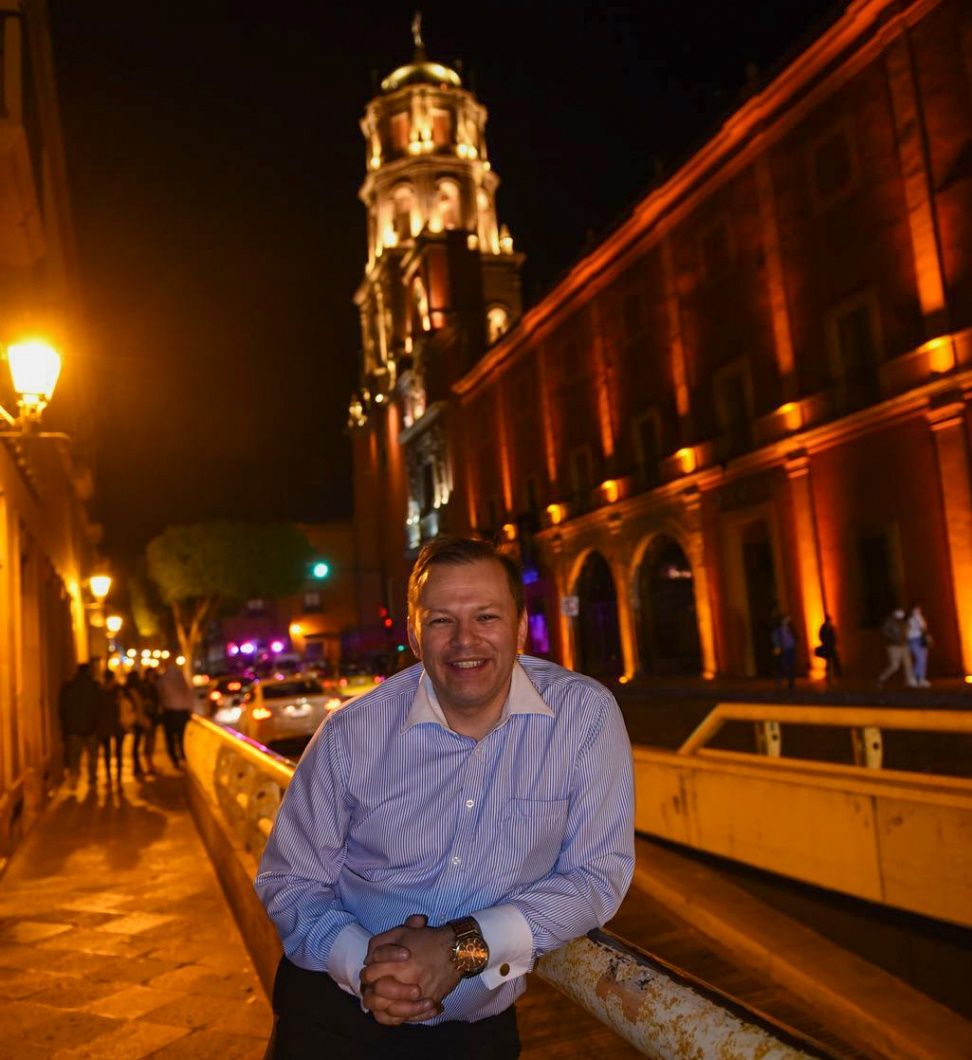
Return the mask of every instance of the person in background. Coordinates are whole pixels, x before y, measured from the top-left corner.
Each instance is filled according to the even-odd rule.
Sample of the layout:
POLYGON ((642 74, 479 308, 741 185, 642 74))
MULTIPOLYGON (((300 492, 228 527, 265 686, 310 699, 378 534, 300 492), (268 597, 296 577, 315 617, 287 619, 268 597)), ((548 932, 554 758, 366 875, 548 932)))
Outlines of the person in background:
POLYGON ((825 619, 818 632, 819 646, 817 650, 818 655, 824 659, 826 683, 832 685, 842 677, 842 673, 837 644, 837 632, 830 614, 825 614, 825 619))
POLYGON ((157 686, 157 672, 155 668, 149 668, 142 676, 141 687, 144 703, 145 722, 144 743, 144 756, 146 763, 146 775, 150 778, 156 777, 157 773, 154 766, 154 757, 157 730, 162 721, 162 711, 157 686))
POLYGON ((929 687, 930 683, 927 679, 927 667, 929 650, 932 644, 932 639, 928 631, 928 626, 921 605, 916 603, 909 610, 906 621, 906 630, 907 642, 912 662, 914 683, 919 687, 929 687))
POLYGON ((135 713, 131 701, 117 680, 114 672, 109 670, 102 685, 102 699, 101 710, 96 726, 96 732, 104 757, 106 772, 106 782, 111 786, 111 764, 114 757, 117 782, 121 785, 123 764, 123 745, 126 728, 123 724, 123 717, 130 725, 135 713))
POLYGON ((174 767, 181 769, 185 761, 184 748, 184 732, 194 705, 192 692, 179 667, 170 663, 165 668, 160 675, 156 684, 163 713, 163 725, 165 733, 167 753, 174 767))
POLYGON ((148 727, 148 720, 146 712, 146 700, 137 670, 132 670, 126 677, 124 688, 125 694, 130 700, 133 708, 131 729, 132 737, 132 761, 134 777, 138 780, 143 780, 145 776, 139 754, 143 736, 146 732, 148 727))
POLYGON ((92 676, 89 663, 80 663, 74 676, 63 684, 58 697, 59 712, 70 788, 75 790, 79 779, 82 751, 86 754, 86 762, 89 785, 93 787, 97 781, 98 751, 98 739, 95 733, 97 721, 101 712, 102 691, 92 676))
POLYGON ((881 630, 887 652, 888 664, 877 679, 878 688, 882 685, 901 668, 907 686, 914 687, 916 683, 913 673, 911 653, 908 644, 906 615, 903 608, 895 608, 886 618, 881 630))
POLYGON ((772 641, 774 653, 778 660, 777 685, 781 685, 785 679, 789 690, 793 690, 795 681, 796 639, 789 614, 783 614, 780 618, 772 633, 772 641))

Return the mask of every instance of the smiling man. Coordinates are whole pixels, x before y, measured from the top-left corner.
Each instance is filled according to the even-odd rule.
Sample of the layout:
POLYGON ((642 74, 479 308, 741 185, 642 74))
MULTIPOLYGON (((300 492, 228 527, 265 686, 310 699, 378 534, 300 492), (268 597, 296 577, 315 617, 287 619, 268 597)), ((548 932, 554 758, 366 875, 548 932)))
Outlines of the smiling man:
POLYGON ((409 581, 409 640, 420 663, 339 711, 319 730, 297 768, 266 848, 256 886, 285 948, 273 994, 276 1025, 271 1054, 279 1060, 318 1057, 339 1046, 346 1057, 478 1057, 502 1060, 519 1056, 514 1003, 536 958, 612 918, 628 888, 633 870, 633 803, 630 746, 617 704, 602 685, 546 661, 520 655, 527 635, 521 576, 514 562, 483 541, 441 537, 422 548, 409 581))

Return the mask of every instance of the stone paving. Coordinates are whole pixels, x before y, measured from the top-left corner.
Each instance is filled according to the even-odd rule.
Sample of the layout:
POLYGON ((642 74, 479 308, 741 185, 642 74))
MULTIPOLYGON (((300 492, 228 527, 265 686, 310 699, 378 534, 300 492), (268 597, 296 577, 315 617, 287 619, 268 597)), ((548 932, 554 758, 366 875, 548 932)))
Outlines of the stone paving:
POLYGON ((0 883, 0 1060, 96 1058, 262 1058, 272 1022, 269 1007, 187 807, 181 775, 158 764, 159 777, 139 784, 127 773, 122 785, 109 788, 104 781, 91 790, 83 779, 77 792, 60 792, 14 855, 0 883))

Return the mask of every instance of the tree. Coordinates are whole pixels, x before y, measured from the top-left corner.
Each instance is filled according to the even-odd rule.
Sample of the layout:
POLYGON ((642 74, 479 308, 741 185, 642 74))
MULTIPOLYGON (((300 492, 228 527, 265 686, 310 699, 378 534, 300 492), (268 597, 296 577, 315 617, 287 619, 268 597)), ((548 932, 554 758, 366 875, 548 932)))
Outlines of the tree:
POLYGON ((163 602, 171 608, 181 652, 185 656, 187 678, 191 677, 191 660, 208 621, 221 610, 242 605, 247 599, 280 597, 296 593, 305 577, 312 550, 302 532, 292 524, 255 524, 215 521, 169 527, 149 542, 146 551, 148 573, 158 587, 163 602))

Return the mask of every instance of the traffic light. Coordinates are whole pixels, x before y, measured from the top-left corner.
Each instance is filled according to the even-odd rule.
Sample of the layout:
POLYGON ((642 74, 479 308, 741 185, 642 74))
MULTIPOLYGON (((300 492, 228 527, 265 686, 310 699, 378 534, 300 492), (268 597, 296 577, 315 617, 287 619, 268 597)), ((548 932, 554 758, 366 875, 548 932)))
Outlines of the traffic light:
POLYGON ((328 563, 322 560, 318 560, 313 563, 311 571, 313 578, 317 580, 322 580, 328 577, 330 571, 330 567, 328 563))

